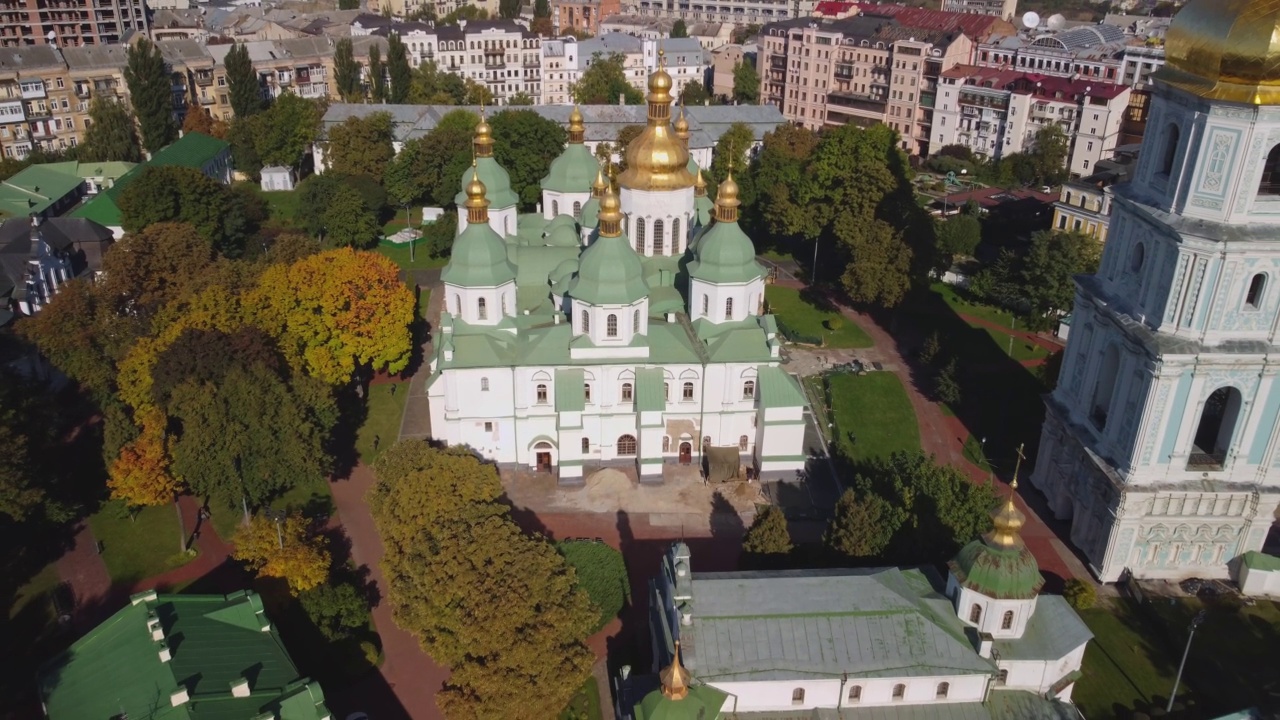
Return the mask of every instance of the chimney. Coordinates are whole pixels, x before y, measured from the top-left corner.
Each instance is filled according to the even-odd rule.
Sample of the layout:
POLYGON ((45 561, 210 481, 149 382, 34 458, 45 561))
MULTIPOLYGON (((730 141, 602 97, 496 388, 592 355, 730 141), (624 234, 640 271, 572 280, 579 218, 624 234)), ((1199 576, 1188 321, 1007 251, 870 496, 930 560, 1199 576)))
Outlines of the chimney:
POLYGON ((181 687, 172 693, 171 692, 170 701, 172 706, 177 707, 187 703, 190 699, 188 691, 185 687, 181 687))
POLYGON ((250 693, 250 688, 248 678, 240 677, 233 681, 232 681, 230 686, 232 695, 238 698, 249 697, 250 693))
POLYGON ((161 642, 158 649, 158 655, 159 659, 162 663, 169 662, 172 658, 172 653, 170 648, 165 643, 161 642))
POLYGON ((160 641, 164 639, 164 633, 160 621, 153 611, 148 617, 147 624, 148 629, 152 636, 153 640, 160 641))
POLYGON ((978 652, 979 656, 983 658, 992 658, 993 638, 990 633, 979 633, 978 652))

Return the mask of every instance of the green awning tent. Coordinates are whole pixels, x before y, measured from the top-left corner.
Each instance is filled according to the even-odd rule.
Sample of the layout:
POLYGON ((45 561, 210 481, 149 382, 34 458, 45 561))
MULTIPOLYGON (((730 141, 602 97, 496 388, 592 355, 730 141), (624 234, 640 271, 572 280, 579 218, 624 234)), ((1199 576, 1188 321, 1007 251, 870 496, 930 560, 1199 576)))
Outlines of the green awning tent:
POLYGON ((737 446, 729 447, 705 447, 706 476, 709 483, 720 483, 740 479, 740 451, 737 446))

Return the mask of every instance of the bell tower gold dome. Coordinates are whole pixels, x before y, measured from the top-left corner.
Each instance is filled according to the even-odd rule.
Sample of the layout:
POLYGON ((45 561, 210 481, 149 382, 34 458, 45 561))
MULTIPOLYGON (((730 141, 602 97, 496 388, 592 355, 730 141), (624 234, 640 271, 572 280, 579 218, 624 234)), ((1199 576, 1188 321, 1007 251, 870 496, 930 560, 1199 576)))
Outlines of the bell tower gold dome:
POLYGON ((687 169, 689 153, 683 142, 677 137, 671 125, 672 79, 665 69, 664 53, 659 50, 659 67, 648 79, 648 118, 646 127, 625 149, 627 168, 617 179, 621 187, 634 190, 657 191, 675 190, 694 187, 694 179, 687 169))
POLYGON ((1175 16, 1166 34, 1165 50, 1166 64, 1154 77, 1172 86, 1206 99, 1257 105, 1280 105, 1280 0, 1190 0, 1175 16))

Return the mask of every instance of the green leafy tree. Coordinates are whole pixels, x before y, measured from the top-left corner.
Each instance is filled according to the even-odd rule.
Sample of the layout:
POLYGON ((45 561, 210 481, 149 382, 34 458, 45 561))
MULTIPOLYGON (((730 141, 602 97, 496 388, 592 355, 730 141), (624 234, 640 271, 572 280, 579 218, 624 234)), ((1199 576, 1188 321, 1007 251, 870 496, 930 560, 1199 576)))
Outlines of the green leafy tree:
MULTIPOLYGON (((60 287, 59 293, 36 315, 22 320, 15 326, 18 334, 35 345, 50 363, 88 390, 110 420, 113 414, 107 410, 120 402, 116 398, 116 362, 127 350, 141 330, 140 321, 129 317, 122 318, 115 312, 116 300, 104 296, 99 285, 84 279, 74 279, 60 287)), ((128 253, 107 253, 104 265, 115 256, 128 253)), ((108 421, 107 430, 113 431, 118 428, 108 421)))
POLYGON ((458 221, 456 213, 450 213, 446 212, 434 222, 426 224, 423 229, 422 246, 430 256, 439 258, 449 256, 453 241, 457 234, 457 227, 458 221))
POLYGON ((534 14, 535 18, 550 18, 551 14, 550 4, 549 0, 535 0, 534 9, 534 14))
POLYGON ((6 515, 12 520, 21 522, 36 512, 44 501, 46 495, 39 485, 40 473, 36 465, 28 435, 31 426, 29 413, 34 409, 19 393, 17 380, 5 373, 0 378, 0 446, 6 449, 0 455, 0 514, 6 515))
POLYGON ((474 130, 479 121, 478 115, 466 110, 455 110, 445 114, 431 131, 424 137, 407 141, 399 153, 388 166, 384 179, 389 195, 400 205, 425 201, 442 207, 450 205, 459 189, 458 183, 465 169, 471 162, 474 130))
POLYGON ((408 101, 418 104, 460 105, 466 100, 468 88, 466 83, 459 75, 440 70, 434 60, 427 60, 413 71, 408 101))
POLYGON ((937 234, 939 257, 944 259, 948 266, 958 258, 972 256, 981 240, 981 222, 975 217, 966 212, 939 223, 937 234))
POLYGON ((951 358, 939 371, 935 378, 935 393, 938 400, 954 408, 959 404, 962 398, 962 390, 958 375, 957 362, 955 358, 951 358))
POLYGON ((381 178, 394 155, 392 127, 392 119, 389 113, 379 112, 362 118, 352 117, 328 130, 328 142, 325 149, 325 156, 329 171, 344 175, 365 175, 375 178, 381 178))
POLYGON ((577 82, 571 84, 570 92, 576 102, 582 104, 617 104, 619 97, 623 98, 624 104, 640 104, 644 102, 644 94, 638 89, 631 85, 626 76, 625 67, 625 56, 620 53, 613 53, 607 56, 602 53, 595 53, 590 64, 577 82))
POLYGON ((797 194, 805 175, 807 166, 818 144, 818 134, 799 125, 785 124, 764 135, 761 148, 751 166, 751 172, 757 191, 756 203, 745 208, 749 220, 766 234, 779 238, 786 249, 795 250, 801 228, 808 220, 808 208, 797 200, 797 194))
POLYGON ((1046 329, 1054 324, 1059 315, 1069 311, 1073 305, 1075 292, 1074 275, 1095 273, 1099 265, 1101 245, 1088 235, 1076 232, 1039 231, 1032 235, 1030 247, 1022 263, 1018 292, 1030 308, 1029 325, 1032 329, 1046 329))
POLYGON ((742 547, 745 564, 750 567, 759 568, 775 568, 781 566, 794 547, 788 528, 785 513, 777 506, 769 505, 759 512, 744 537, 742 547))
POLYGON ((173 96, 169 72, 160 49, 145 38, 140 38, 126 49, 126 65, 124 73, 135 116, 138 120, 143 146, 149 153, 155 153, 175 140, 177 128, 174 118, 173 96))
POLYGON ((142 158, 134 120, 126 106, 119 102, 104 99, 100 97, 92 101, 89 112, 89 120, 91 124, 85 132, 84 142, 79 146, 78 158, 84 162, 123 161, 128 162, 140 162, 142 158))
POLYGON ((464 81, 465 85, 464 104, 472 105, 491 106, 495 103, 494 95, 487 85, 469 78, 464 81))
POLYGON ((733 70, 733 97, 737 102, 745 104, 758 104, 760 93, 760 77, 754 63, 742 61, 736 64, 733 70))
POLYGON ((369 50, 369 63, 368 67, 370 80, 370 93, 373 103, 387 103, 388 89, 387 85, 386 66, 381 57, 380 45, 372 44, 369 50))
POLYGON ((369 621, 369 613, 368 602, 359 589, 352 584, 343 582, 336 584, 323 584, 299 594, 298 599, 304 612, 325 638, 331 641, 340 640, 351 636, 354 632, 366 627, 369 621))
POLYGON ((335 86, 340 98, 346 102, 354 102, 364 98, 361 77, 361 66, 354 56, 353 44, 350 38, 342 38, 336 42, 334 60, 335 72, 334 76, 335 86))
POLYGON ((619 551, 601 542, 571 540, 558 543, 557 548, 576 573, 577 587, 586 593, 599 613, 599 617, 591 632, 598 631, 619 615, 630 596, 629 580, 623 557, 619 551))
POLYGON ((248 54, 247 46, 242 43, 235 43, 227 53, 224 62, 231 106, 236 118, 249 117, 265 109, 266 104, 262 94, 262 90, 258 75, 248 54))
POLYGON ((387 101, 394 104, 403 104, 409 100, 412 77, 412 71, 408 60, 407 49, 399 34, 392 32, 389 37, 388 46, 387 69, 389 80, 389 86, 387 92, 387 101))
POLYGON ((616 170, 619 174, 627 168, 626 149, 634 139, 638 137, 645 129, 645 125, 627 125, 619 129, 616 141, 611 147, 606 148, 603 142, 597 149, 598 157, 602 160, 608 160, 614 150, 620 154, 618 166, 616 170), (601 151, 605 153, 601 158, 600 155, 601 151))
POLYGON ((881 497, 873 493, 864 493, 861 498, 852 489, 848 489, 840 497, 823 538, 824 544, 836 554, 855 560, 876 560, 885 552, 902 521, 898 513, 881 497))
POLYGON ((325 242, 334 247, 352 247, 360 249, 373 247, 379 241, 380 229, 376 215, 370 210, 356 190, 345 185, 338 188, 329 199, 329 204, 323 215, 324 233, 325 242))
POLYGON ((260 123, 260 115, 233 118, 228 129, 226 140, 230 143, 233 163, 235 169, 256 178, 264 164, 258 152, 258 138, 260 123))
POLYGON ((253 134, 255 150, 263 165, 277 165, 296 168, 300 166, 310 147, 319 137, 324 110, 323 104, 315 100, 303 98, 293 93, 282 93, 268 110, 253 118, 253 134))
POLYGON ((344 177, 329 172, 322 174, 309 176, 296 186, 297 203, 293 220, 295 225, 305 230, 308 235, 315 237, 320 235, 324 226, 324 214, 334 193, 345 184, 344 177))
POLYGON ((355 10, 359 9, 359 0, 338 0, 338 10, 355 10))
POLYGON ((500 0, 499 5, 499 17, 503 19, 514 19, 519 17, 521 4, 521 0, 500 0))
POLYGON ((1032 151, 1030 153, 1037 181, 1044 185, 1060 185, 1069 175, 1067 161, 1069 157, 1071 140, 1057 123, 1048 123, 1037 131, 1032 151))
POLYGON ((673 24, 669 37, 674 39, 677 38, 685 38, 689 37, 687 25, 683 19, 677 19, 673 24))
POLYGON ((920 362, 926 365, 933 365, 940 357, 942 349, 941 337, 936 329, 924 340, 918 355, 920 362))
POLYGON ((495 158, 510 174, 512 190, 516 193, 525 209, 532 209, 541 199, 540 181, 547 175, 551 163, 563 150, 567 137, 565 129, 558 123, 545 118, 531 110, 505 110, 492 116, 490 122, 495 140, 494 149, 495 158))
POLYGON ((735 180, 739 186, 739 197, 744 206, 753 206, 755 198, 754 185, 751 178, 751 169, 748 159, 755 140, 754 132, 750 126, 741 122, 734 122, 724 134, 717 140, 706 179, 713 195, 718 189, 718 183, 724 180, 732 167, 735 180))
POLYGON ((534 98, 528 93, 523 91, 520 91, 509 96, 507 103, 510 106, 531 106, 535 104, 534 98))
POLYGON ((122 228, 130 234, 157 223, 168 222, 188 223, 208 242, 216 253, 236 259, 243 252, 246 239, 255 229, 244 215, 243 200, 229 189, 195 169, 177 166, 148 166, 118 197, 122 228))
POLYGON ((103 276, 95 282, 101 298, 110 305, 109 312, 136 317, 139 321, 148 322, 166 305, 199 289, 211 271, 215 255, 208 240, 202 237, 190 223, 160 221, 130 233, 125 241, 128 252, 108 252, 103 259, 103 276))
POLYGON ((703 104, 711 99, 711 95, 702 83, 695 80, 686 84, 680 95, 680 102, 684 105, 694 106, 703 104))
POLYGON ((470 22, 474 20, 486 20, 489 18, 488 11, 476 5, 460 5, 459 7, 438 20, 437 25, 459 25, 462 21, 470 22))

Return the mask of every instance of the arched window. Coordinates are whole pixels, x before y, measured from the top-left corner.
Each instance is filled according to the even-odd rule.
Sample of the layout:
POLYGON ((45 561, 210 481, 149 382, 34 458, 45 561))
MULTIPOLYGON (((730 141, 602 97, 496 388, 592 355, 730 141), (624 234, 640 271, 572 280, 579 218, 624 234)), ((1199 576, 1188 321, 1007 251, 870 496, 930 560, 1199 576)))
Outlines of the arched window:
POLYGON ((606 335, 609 337, 617 337, 618 333, 618 322, 617 315, 611 314, 606 317, 606 335))
POLYGON ((755 380, 746 380, 743 385, 743 399, 753 399, 755 396, 755 380))
POLYGON ((849 687, 847 700, 850 702, 859 702, 862 694, 862 686, 858 685, 854 685, 849 687))
POLYGON ((654 247, 654 256, 660 256, 665 254, 664 222, 660 219, 655 219, 653 226, 654 237, 653 241, 654 247))
POLYGON ((996 681, 996 686, 1003 686, 1007 684, 1008 674, 1008 669, 1000 669, 997 674, 996 681))
POLYGON ((1258 194, 1269 196, 1280 195, 1280 144, 1271 149, 1267 157, 1259 184, 1258 194))
POLYGON ((576 222, 581 220, 581 213, 582 205, 580 201, 575 201, 572 206, 573 210, 573 216, 576 222))
POLYGON ((905 695, 905 684, 901 683, 894 685, 892 692, 892 699, 896 701, 904 700, 905 695))
POLYGON ((1221 470, 1230 449, 1242 402, 1241 393, 1233 387, 1223 387, 1214 391, 1205 402, 1194 438, 1194 444, 1189 457, 1187 466, 1189 470, 1221 470))
POLYGON ((559 209, 558 200, 552 200, 552 213, 554 217, 559 215, 559 209))
POLYGON ((455 302, 455 315, 460 317, 462 313, 461 300, 459 294, 455 294, 454 298, 455 302))
POLYGON ((621 398, 622 402, 631 402, 633 399, 633 384, 626 382, 621 385, 621 398))
POLYGON ((638 254, 645 254, 646 238, 645 219, 642 217, 636 219, 636 226, 635 249, 638 254))
POLYGON ((664 436, 662 443, 662 451, 665 453, 670 452, 671 438, 668 436, 664 436))
POLYGON ((590 452, 590 440, 585 437, 581 439, 581 453, 586 454, 590 452))
POLYGON ((681 254, 683 244, 680 232, 681 228, 680 218, 676 217, 672 223, 672 232, 671 255, 681 254))
POLYGON ((504 295, 500 295, 500 303, 501 317, 506 317, 508 313, 507 312, 507 297, 504 295))
POLYGON ((585 402, 590 403, 592 398, 591 397, 591 385, 584 383, 584 398, 585 402))
POLYGON ((480 383, 480 388, 482 392, 487 392, 490 390, 489 381, 488 377, 482 377, 480 383))
POLYGON ((1113 343, 1106 348, 1095 386, 1090 412, 1090 418, 1097 428, 1101 430, 1105 428, 1119 367, 1119 350, 1113 343))
POLYGON ((590 317, 589 313, 585 309, 581 313, 581 319, 582 331, 587 334, 590 330, 590 317))
POLYGON ((638 308, 633 311, 633 334, 640 334, 640 312, 638 308))
POLYGON ((1178 147, 1180 139, 1180 130, 1177 125, 1171 123, 1166 130, 1164 153, 1162 159, 1161 172, 1167 175, 1172 174, 1177 154, 1178 147))
POLYGON ((486 299, 482 297, 477 299, 478 320, 487 320, 487 306, 486 299))
POLYGON ((748 449, 749 439, 747 435, 741 435, 739 439, 738 445, 740 450, 744 451, 748 449))
POLYGON ((546 404, 548 401, 548 388, 546 384, 537 384, 535 392, 537 404, 546 404))
POLYGON ((668 382, 664 382, 663 386, 664 392, 664 400, 669 400, 670 395, 669 391, 670 385, 668 382))
POLYGON ((942 699, 947 697, 949 692, 949 682, 942 682, 937 685, 935 698, 942 699))
POLYGON ((725 320, 728 321, 733 319, 733 298, 727 298, 725 304, 725 320))
POLYGON ((686 382, 683 384, 682 397, 683 400, 694 400, 694 384, 691 382, 686 382))
POLYGON ((1245 303, 1249 309, 1260 309, 1262 306, 1267 277, 1264 273, 1257 273, 1252 278, 1247 293, 1245 303))
POLYGON ((1135 272, 1140 271, 1144 263, 1145 257, 1145 245, 1140 242, 1135 244, 1131 252, 1130 263, 1130 271, 1135 272))
POLYGON ((804 703, 805 692, 804 688, 795 688, 792 693, 792 705, 800 705, 804 703))
POLYGON ((1010 610, 1004 613, 1002 617, 1001 628, 1003 630, 1008 630, 1012 629, 1014 620, 1014 612, 1010 610))
POLYGON ((617 454, 621 456, 634 456, 637 451, 637 442, 635 436, 626 434, 619 437, 617 443, 617 454))
POLYGON ((976 603, 972 605, 969 615, 969 622, 973 624, 979 624, 981 619, 982 609, 980 605, 976 603))
POLYGON ((702 316, 707 316, 709 313, 709 298, 705 293, 702 297, 702 305, 701 312, 702 316))

